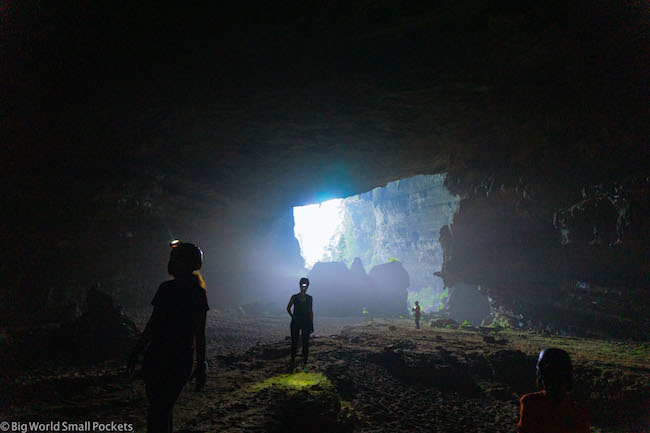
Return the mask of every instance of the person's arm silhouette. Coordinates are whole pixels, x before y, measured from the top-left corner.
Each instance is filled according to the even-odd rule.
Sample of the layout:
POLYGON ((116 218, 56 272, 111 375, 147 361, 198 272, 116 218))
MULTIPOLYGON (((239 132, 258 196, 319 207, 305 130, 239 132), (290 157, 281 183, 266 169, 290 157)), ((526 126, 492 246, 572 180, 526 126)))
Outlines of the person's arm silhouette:
POLYGON ((311 334, 312 333, 314 332, 313 319, 313 299, 311 296, 309 299, 310 321, 311 327, 310 329, 311 334))
POLYGON ((152 330, 156 325, 157 321, 159 320, 160 312, 155 306, 152 313, 152 314, 136 345, 131 354, 127 363, 127 372, 130 376, 134 376, 135 368, 139 355, 149 342, 151 340, 152 330))
POLYGON ((292 317, 293 320, 293 314, 291 311, 291 307, 292 307, 294 303, 294 299, 295 295, 292 295, 289 302, 287 306, 287 310, 288 314, 292 317))
POLYGON ((207 365, 205 360, 206 356, 206 345, 205 328, 207 312, 203 311, 199 316, 197 322, 197 326, 195 334, 196 348, 196 368, 193 376, 196 380, 196 385, 195 390, 199 391, 205 386, 207 375, 207 365))

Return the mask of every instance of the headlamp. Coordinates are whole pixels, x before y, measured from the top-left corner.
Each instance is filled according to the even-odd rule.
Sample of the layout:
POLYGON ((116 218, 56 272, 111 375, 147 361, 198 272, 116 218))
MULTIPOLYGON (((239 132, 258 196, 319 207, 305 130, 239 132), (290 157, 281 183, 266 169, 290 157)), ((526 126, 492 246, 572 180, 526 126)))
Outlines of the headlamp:
POLYGON ((171 248, 175 248, 181 245, 181 241, 177 239, 170 241, 170 246, 171 248))

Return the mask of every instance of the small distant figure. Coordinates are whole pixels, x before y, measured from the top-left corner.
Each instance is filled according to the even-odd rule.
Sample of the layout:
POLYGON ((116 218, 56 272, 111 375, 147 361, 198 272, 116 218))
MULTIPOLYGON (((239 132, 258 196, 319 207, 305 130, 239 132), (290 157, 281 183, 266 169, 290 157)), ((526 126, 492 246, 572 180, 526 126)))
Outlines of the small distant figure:
POLYGON ((413 313, 414 311, 416 329, 420 329, 420 309, 419 302, 417 301, 415 301, 415 307, 412 308, 413 313))
POLYGON ((542 433, 546 432, 561 433, 589 433, 590 429, 588 417, 584 410, 568 398, 568 393, 571 389, 573 384, 573 373, 571 360, 568 353, 563 350, 555 348, 548 348, 541 351, 537 364, 537 385, 543 390, 538 392, 525 395, 521 398, 521 408, 520 419, 517 429, 517 433, 542 433))
POLYGON ((132 377, 140 352, 148 345, 144 358, 142 371, 148 400, 147 429, 148 433, 172 433, 172 412, 174 404, 186 382, 192 377, 196 379, 196 391, 201 390, 206 382, 206 371, 205 354, 206 350, 205 327, 208 305, 204 281, 198 272, 202 265, 203 259, 203 252, 193 244, 176 241, 171 242, 172 249, 168 265, 168 272, 175 278, 161 284, 152 301, 154 308, 150 318, 128 361, 127 370, 132 377), (196 349, 196 367, 192 375, 195 347, 196 349))
POLYGON ((292 318, 290 327, 291 337, 291 359, 290 370, 295 369, 295 361, 297 354, 297 349, 299 334, 302 333, 302 347, 303 369, 305 369, 307 363, 309 347, 309 337, 313 330, 313 300, 311 296, 306 294, 310 281, 306 278, 301 278, 299 283, 300 293, 296 294, 291 297, 287 307, 287 311, 292 318), (290 310, 293 305, 293 312, 290 310))

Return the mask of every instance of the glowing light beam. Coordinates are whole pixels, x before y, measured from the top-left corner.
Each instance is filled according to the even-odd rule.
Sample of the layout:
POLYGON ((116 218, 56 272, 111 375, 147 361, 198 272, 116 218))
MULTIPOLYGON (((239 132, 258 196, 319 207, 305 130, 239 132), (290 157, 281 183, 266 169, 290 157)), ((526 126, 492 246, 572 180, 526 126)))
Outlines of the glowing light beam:
POLYGON ((325 255, 332 238, 341 227, 343 219, 343 199, 332 199, 319 204, 297 207, 293 207, 295 226, 294 230, 296 239, 298 239, 302 255, 305 260, 306 267, 310 269, 316 263, 325 258, 325 255))

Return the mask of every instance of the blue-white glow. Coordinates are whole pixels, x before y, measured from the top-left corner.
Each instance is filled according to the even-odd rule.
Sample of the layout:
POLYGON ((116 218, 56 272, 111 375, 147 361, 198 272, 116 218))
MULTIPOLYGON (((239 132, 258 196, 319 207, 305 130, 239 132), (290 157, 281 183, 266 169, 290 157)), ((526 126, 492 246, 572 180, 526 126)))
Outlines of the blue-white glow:
POLYGON ((293 208, 295 227, 295 236, 299 242, 302 256, 305 260, 307 269, 311 269, 315 263, 326 258, 326 251, 334 236, 341 229, 343 218, 343 199, 333 199, 319 204, 297 207, 293 208))

